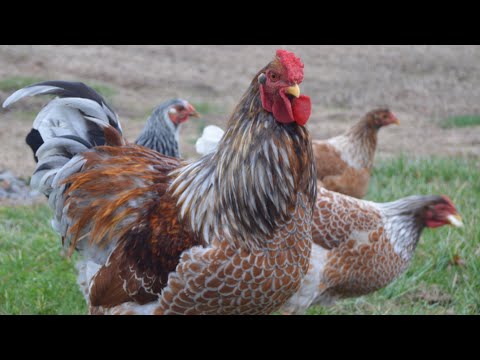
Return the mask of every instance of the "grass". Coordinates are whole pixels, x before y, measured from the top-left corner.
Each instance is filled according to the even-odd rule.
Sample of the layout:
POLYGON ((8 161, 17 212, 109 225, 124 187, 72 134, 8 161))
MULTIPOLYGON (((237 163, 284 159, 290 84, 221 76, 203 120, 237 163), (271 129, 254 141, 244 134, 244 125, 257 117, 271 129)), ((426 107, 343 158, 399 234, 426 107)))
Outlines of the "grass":
POLYGON ((462 128, 467 127, 480 126, 480 115, 464 115, 460 116, 456 116, 450 117, 446 119, 441 123, 441 127, 445 129, 456 128, 462 128))
POLYGON ((103 83, 98 83, 86 81, 84 83, 91 87, 100 94, 110 103, 111 103, 113 98, 117 93, 115 89, 110 86, 103 83))
MULTIPOLYGON (((479 160, 447 159, 412 160, 402 157, 397 159, 379 163, 375 170, 368 199, 375 201, 388 201, 414 194, 448 194, 457 206, 465 222, 465 229, 442 228, 434 231, 427 228, 423 234, 412 264, 403 276, 386 288, 366 297, 338 302, 334 307, 326 308, 316 307, 309 310, 310 314, 480 314, 480 225, 477 206, 480 202, 479 160)), ((86 314, 86 306, 76 284, 76 276, 72 262, 62 257, 59 238, 50 227, 50 210, 45 206, 0 208, 0 314, 86 314)))
POLYGON ((85 314, 87 310, 85 303, 76 283, 76 276, 73 263, 60 255, 61 248, 59 239, 50 226, 51 213, 46 205, 41 206, 12 208, 0 208, 0 314, 85 314))
POLYGON ((196 125, 194 136, 187 138, 187 142, 195 145, 198 138, 202 135, 203 131, 210 123, 208 119, 212 117, 213 114, 217 114, 223 110, 221 108, 213 104, 206 102, 201 102, 197 103, 192 104, 200 114, 200 118, 193 121, 196 125))
MULTIPOLYGON (((7 92, 13 92, 27 86, 40 82, 46 81, 46 79, 34 77, 17 76, 13 76, 0 80, 0 90, 7 92)), ((84 83, 91 87, 98 92, 110 102, 117 93, 117 91, 110 86, 103 83, 97 82, 93 82, 86 80, 84 83)), ((75 81, 81 81, 80 79, 75 81)))
POLYGON ((415 194, 446 194, 452 199, 463 218, 465 225, 463 229, 444 227, 436 230, 426 229, 423 233, 411 265, 405 274, 389 286, 371 295, 356 299, 346 300, 337 303, 334 307, 326 308, 317 307, 309 310, 308 314, 480 314, 480 219, 478 212, 480 201, 480 184, 478 180, 480 165, 480 160, 452 159, 409 160, 405 156, 388 162, 382 162, 376 167, 370 186, 368 200, 384 202, 415 194))
MULTIPOLYGON (((210 103, 206 102, 194 102, 196 103, 192 103, 192 104, 196 110, 200 113, 202 120, 206 115, 210 115, 219 111, 218 107, 210 103)), ((154 109, 153 107, 152 109, 148 110, 142 117, 137 120, 144 121, 151 115, 154 109)), ((194 121, 198 121, 196 118, 194 121)), ((161 104, 156 105, 157 106, 161 104)))
POLYGON ((39 112, 38 110, 32 110, 18 109, 20 110, 15 109, 15 120, 25 122, 30 125, 31 123, 32 125, 39 112))
POLYGON ((196 102, 192 104, 195 108, 201 115, 202 117, 214 113, 218 112, 219 110, 216 106, 210 103, 206 102, 196 102))
POLYGON ((0 80, 0 90, 7 92, 12 92, 27 86, 40 82, 45 81, 45 79, 38 78, 34 77, 13 76, 0 80))

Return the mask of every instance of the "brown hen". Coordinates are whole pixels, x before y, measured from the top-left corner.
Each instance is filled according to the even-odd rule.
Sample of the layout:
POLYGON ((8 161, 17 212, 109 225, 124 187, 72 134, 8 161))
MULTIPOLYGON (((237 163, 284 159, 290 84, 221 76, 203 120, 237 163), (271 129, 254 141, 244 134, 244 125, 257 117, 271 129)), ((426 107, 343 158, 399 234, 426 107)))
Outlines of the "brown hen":
POLYGON ((344 134, 327 140, 317 140, 313 141, 313 148, 317 169, 318 186, 347 195, 358 198, 362 198, 367 194, 377 143, 377 135, 380 128, 393 124, 399 124, 399 120, 388 110, 382 109, 370 112, 344 134))

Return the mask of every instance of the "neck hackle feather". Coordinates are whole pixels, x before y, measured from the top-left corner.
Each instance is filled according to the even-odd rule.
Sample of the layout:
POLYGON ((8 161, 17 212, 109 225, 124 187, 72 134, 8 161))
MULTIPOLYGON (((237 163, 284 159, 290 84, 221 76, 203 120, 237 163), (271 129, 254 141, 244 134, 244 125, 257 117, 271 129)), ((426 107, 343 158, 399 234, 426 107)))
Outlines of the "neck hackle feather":
POLYGON ((213 237, 223 237, 236 247, 257 248, 264 248, 277 229, 291 217, 299 193, 306 194, 309 204, 313 207, 316 194, 315 167, 310 136, 305 128, 296 124, 279 124, 271 114, 262 108, 257 77, 265 71, 263 69, 254 79, 231 116, 224 136, 220 142, 216 151, 191 164, 186 165, 171 174, 175 178, 170 188, 177 198, 181 217, 189 221, 193 230, 202 236, 205 242, 210 243, 213 237))

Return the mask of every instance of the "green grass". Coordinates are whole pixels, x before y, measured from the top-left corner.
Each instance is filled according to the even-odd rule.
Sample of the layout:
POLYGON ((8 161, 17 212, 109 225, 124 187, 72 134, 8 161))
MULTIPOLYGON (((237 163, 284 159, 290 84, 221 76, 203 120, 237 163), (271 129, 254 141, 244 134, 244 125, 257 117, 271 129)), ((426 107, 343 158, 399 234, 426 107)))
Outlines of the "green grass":
MULTIPOLYGON (((221 110, 216 106, 207 102, 194 102, 196 103, 191 103, 197 111, 198 112, 199 112, 201 116, 200 120, 204 120, 205 116, 213 114, 221 110)), ((141 118, 135 119, 133 120, 138 120, 143 122, 151 115, 153 111, 159 104, 157 104, 154 108, 150 109, 146 112, 144 114, 141 118)), ((193 120, 198 122, 198 119, 193 120)))
POLYGON ((461 128, 466 127, 479 126, 480 124, 480 115, 465 115, 461 116, 454 116, 446 119, 441 123, 441 127, 446 129, 453 128, 461 128))
MULTIPOLYGON (((309 314, 480 314, 480 226, 478 208, 480 201, 479 160, 451 159, 409 160, 403 157, 395 160, 379 163, 374 172, 368 199, 375 201, 389 201, 415 194, 446 194, 451 197, 463 217, 465 225, 464 230, 445 227, 434 231, 427 228, 422 236, 412 264, 403 276, 386 288, 362 298, 338 302, 334 307, 326 308, 317 307, 309 310, 309 314), (453 265, 456 256, 463 261, 464 265, 453 265)), ((76 284, 76 277, 73 263, 61 256, 60 240, 50 227, 51 213, 45 205, 36 207, 0 208, 0 314, 87 314, 86 306, 76 284)))
POLYGON ((193 145, 195 145, 198 139, 202 136, 203 132, 203 131, 208 124, 206 118, 202 117, 191 122, 190 126, 194 128, 189 132, 189 133, 185 140, 186 143, 193 145))
POLYGON ((117 93, 115 89, 110 86, 103 83, 98 83, 86 81, 84 83, 91 87, 100 94, 110 103, 111 103, 113 98, 117 93))
MULTIPOLYGON (((40 82, 46 81, 46 79, 34 77, 14 76, 0 80, 0 90, 7 92, 13 92, 27 86, 40 82)), ((104 83, 96 82, 92 82, 85 79, 84 83, 91 87, 98 92, 110 102, 117 93, 117 91, 110 86, 104 83)))
POLYGON ((87 310, 84 300, 76 284, 76 276, 73 263, 61 256, 61 250, 59 238, 50 227, 50 220, 51 214, 46 205, 41 206, 12 208, 0 208, 0 314, 85 314, 87 310))
POLYGON ((32 124, 37 116, 39 112, 39 110, 25 110, 21 109, 17 110, 16 108, 15 113, 15 119, 22 122, 26 122, 28 124, 32 124))
POLYGON ((13 76, 0 80, 0 90, 7 92, 12 92, 20 89, 27 86, 40 82, 45 81, 45 79, 38 78, 34 77, 13 76))
POLYGON ((327 308, 316 307, 309 310, 308 314, 480 314, 480 217, 478 211, 480 200, 480 160, 450 159, 411 160, 402 157, 392 161, 382 162, 375 169, 367 199, 379 202, 390 201, 411 195, 446 194, 452 199, 463 218, 465 226, 462 230, 446 226, 437 230, 427 229, 423 232, 411 266, 403 276, 387 287, 371 295, 356 299, 351 299, 338 302, 335 306, 327 308), (456 256, 464 265, 455 264, 456 256))
POLYGON ((192 103, 192 104, 195 108, 201 115, 203 117, 210 114, 218 112, 219 110, 215 105, 205 102, 195 102, 197 103, 192 103))

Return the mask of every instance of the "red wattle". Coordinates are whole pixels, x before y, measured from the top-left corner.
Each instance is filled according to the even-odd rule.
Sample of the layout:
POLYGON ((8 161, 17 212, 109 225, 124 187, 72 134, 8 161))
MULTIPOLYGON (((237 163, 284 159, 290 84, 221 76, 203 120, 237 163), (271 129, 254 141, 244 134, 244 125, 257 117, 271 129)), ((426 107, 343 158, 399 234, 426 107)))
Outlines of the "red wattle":
POLYGON ((299 98, 289 99, 284 92, 280 92, 279 96, 274 97, 273 102, 270 96, 267 95, 262 84, 260 90, 262 105, 265 110, 272 113, 278 122, 286 124, 294 122, 302 126, 306 124, 311 114, 311 101, 308 96, 302 95, 299 98))
POLYGON ((293 114, 289 103, 289 99, 285 100, 281 98, 276 98, 274 101, 273 105, 272 112, 275 118, 278 122, 286 124, 294 122, 293 114))
POLYGON ((309 96, 301 95, 300 97, 292 100, 292 109, 295 122, 299 125, 304 126, 308 121, 311 114, 311 100, 309 96))

